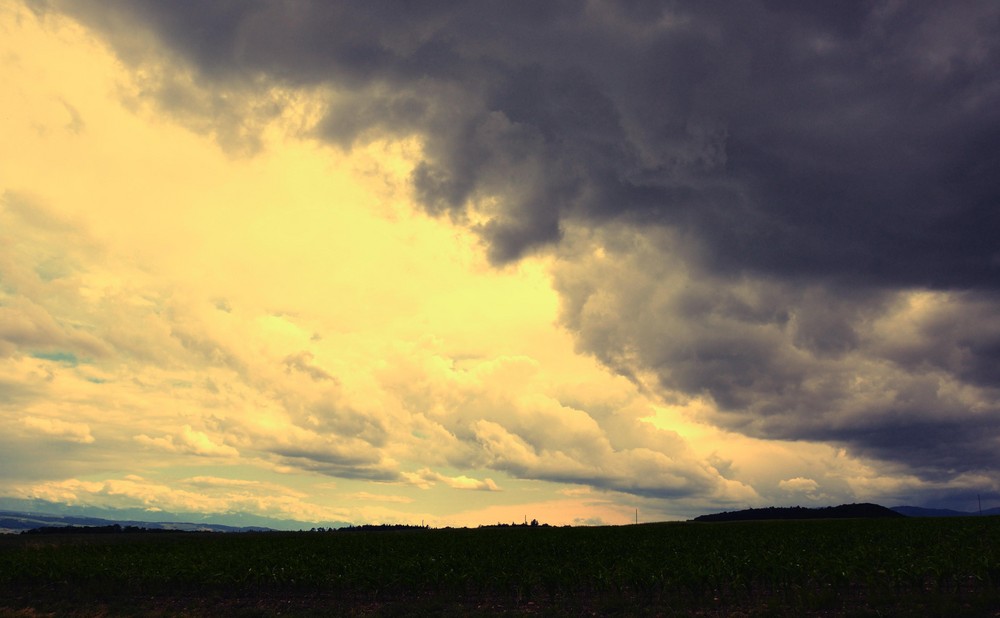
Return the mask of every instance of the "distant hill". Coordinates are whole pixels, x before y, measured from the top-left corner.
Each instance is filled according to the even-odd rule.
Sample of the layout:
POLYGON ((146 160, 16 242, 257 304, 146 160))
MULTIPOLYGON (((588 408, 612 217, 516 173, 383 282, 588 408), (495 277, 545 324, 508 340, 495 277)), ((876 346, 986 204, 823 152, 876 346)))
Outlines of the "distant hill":
POLYGON ((0 511, 0 531, 17 532, 46 528, 86 527, 105 528, 116 526, 154 530, 197 531, 230 532, 265 531, 272 529, 258 526, 247 526, 243 527, 204 523, 170 522, 154 522, 130 520, 113 520, 91 517, 80 517, 6 511, 0 511))
POLYGON ((897 506, 890 509, 907 517, 963 517, 983 515, 983 516, 994 515, 1000 515, 1000 508, 994 508, 986 509, 981 512, 968 512, 949 509, 935 509, 911 506, 897 506))
POLYGON ((701 522, 751 521, 774 520, 805 520, 859 518, 898 518, 904 515, 882 506, 869 503, 860 503, 818 508, 808 508, 799 506, 791 507, 770 507, 704 515, 697 517, 692 521, 701 522))
MULTIPOLYGON (((151 511, 139 508, 106 508, 68 505, 42 500, 0 497, 0 518, 12 519, 9 514, 13 513, 18 518, 30 520, 37 519, 62 518, 64 522, 79 525, 128 525, 150 528, 154 525, 175 526, 169 529, 212 529, 230 531, 261 529, 288 530, 308 530, 321 527, 325 529, 349 526, 351 522, 337 521, 311 522, 273 518, 244 512, 212 513, 175 512, 151 511), (93 524, 83 523, 88 520, 94 520, 93 524)), ((14 526, 12 520, 5 524, 0 522, 0 531, 18 531, 25 528, 14 526)), ((67 525, 67 523, 40 523, 29 527, 42 527, 50 525, 67 525)))

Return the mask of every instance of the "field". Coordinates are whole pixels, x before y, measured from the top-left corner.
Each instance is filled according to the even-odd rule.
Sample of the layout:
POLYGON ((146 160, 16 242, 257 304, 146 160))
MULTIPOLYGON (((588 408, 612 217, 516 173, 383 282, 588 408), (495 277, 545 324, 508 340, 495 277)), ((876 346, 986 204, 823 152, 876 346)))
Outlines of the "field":
POLYGON ((855 520, 744 522, 706 524, 686 522, 613 527, 494 527, 475 529, 403 529, 284 533, 149 533, 22 535, 0 536, 0 616, 77 615, 304 615, 471 615, 539 613, 544 615, 859 616, 967 616, 1000 615, 1000 517, 945 519, 855 520))

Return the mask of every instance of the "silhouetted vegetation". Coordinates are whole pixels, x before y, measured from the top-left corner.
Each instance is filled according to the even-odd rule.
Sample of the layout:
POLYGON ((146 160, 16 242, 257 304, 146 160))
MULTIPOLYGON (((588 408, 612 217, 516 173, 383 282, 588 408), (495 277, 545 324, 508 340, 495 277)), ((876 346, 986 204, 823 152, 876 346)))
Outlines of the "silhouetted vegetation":
POLYGON ((154 528, 148 528, 128 525, 124 526, 116 524, 104 526, 49 526, 30 529, 21 531, 20 534, 33 535, 97 534, 146 533, 165 534, 186 533, 182 531, 154 528))
POLYGON ((424 530, 428 530, 429 526, 401 524, 365 524, 361 525, 355 525, 339 528, 330 528, 326 529, 322 528, 312 529, 315 531, 324 532, 355 532, 388 531, 401 531, 424 530))
POLYGON ((522 523, 513 522, 509 524, 498 522, 496 524, 482 525, 478 526, 481 528, 500 528, 523 527, 550 527, 547 523, 540 524, 537 519, 532 519, 530 523, 526 521, 522 523))

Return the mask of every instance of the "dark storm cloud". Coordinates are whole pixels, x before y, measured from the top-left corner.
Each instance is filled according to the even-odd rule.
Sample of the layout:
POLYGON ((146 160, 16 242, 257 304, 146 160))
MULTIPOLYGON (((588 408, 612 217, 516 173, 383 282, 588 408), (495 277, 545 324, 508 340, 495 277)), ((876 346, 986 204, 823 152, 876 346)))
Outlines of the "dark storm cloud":
MULTIPOLYGON (((563 258, 557 274, 565 323, 577 333, 580 346, 627 376, 651 373, 662 391, 708 396, 718 405, 717 423, 757 436, 839 441, 860 452, 905 462, 933 476, 996 468, 998 369, 1000 365, 1000 248, 1000 5, 990 0, 962 2, 484 2, 396 3, 133 1, 101 0, 66 7, 107 32, 126 58, 134 51, 133 25, 149 28, 172 52, 192 63, 202 84, 254 89, 262 79, 290 86, 327 86, 338 94, 316 134, 345 148, 371 132, 420 136, 426 148, 412 178, 416 196, 428 211, 475 227, 497 264, 555 245, 563 258), (606 261, 591 264, 589 243, 566 240, 570 231, 626 229, 591 239, 608 250, 606 261), (924 309, 906 306, 916 288, 939 291, 924 309)), ((186 103, 161 97, 168 108, 186 103)))
POLYGON ((991 294, 858 288, 743 276, 737 278, 697 269, 677 258, 685 253, 677 239, 624 229, 616 233, 608 227, 596 244, 605 248, 600 254, 581 246, 556 268, 556 286, 563 300, 563 322, 578 334, 579 346, 597 355, 605 364, 662 392, 710 397, 719 409, 709 419, 719 425, 756 437, 833 442, 848 445, 855 453, 905 463, 924 478, 940 481, 962 473, 996 470, 1000 430, 996 365, 1000 326, 1000 305, 991 294))
POLYGON ((1000 227, 1000 152, 1000 9, 994 2, 936 3, 668 3, 498 2, 494 3, 162 2, 98 2, 76 12, 108 29, 125 17, 150 28, 209 81, 236 82, 264 76, 292 85, 328 84, 354 93, 354 100, 334 109, 324 126, 328 138, 344 143, 370 128, 419 133, 427 139, 427 157, 413 176, 416 190, 429 210, 461 216, 473 200, 497 196, 501 205, 479 229, 496 261, 507 261, 559 239, 563 221, 624 218, 689 228, 704 242, 712 269, 911 285, 995 287, 1000 261, 994 240, 1000 227))

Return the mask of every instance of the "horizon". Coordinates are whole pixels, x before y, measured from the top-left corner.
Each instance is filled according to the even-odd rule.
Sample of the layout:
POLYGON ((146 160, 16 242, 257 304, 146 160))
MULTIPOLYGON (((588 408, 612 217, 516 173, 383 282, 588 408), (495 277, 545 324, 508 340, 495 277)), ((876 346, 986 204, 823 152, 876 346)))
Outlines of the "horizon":
MULTIPOLYGON (((45 510, 47 506, 38 506, 39 510, 24 510, 17 508, 0 508, 0 513, 7 515, 25 515, 56 520, 90 520, 102 522, 102 526, 124 524, 143 528, 143 524, 158 525, 203 526, 207 529, 224 528, 232 530, 214 530, 220 532, 259 530, 283 532, 306 531, 327 531, 369 527, 401 527, 417 529, 429 529, 502 527, 549 526, 565 527, 573 524, 555 525, 526 516, 522 521, 502 522, 483 522, 458 526, 434 526, 424 522, 392 523, 367 522, 361 524, 350 522, 316 522, 276 519, 254 516, 248 522, 246 513, 212 514, 150 512, 139 513, 132 509, 119 509, 71 507, 50 504, 53 509, 45 510)), ((996 516, 1000 510, 1000 506, 978 512, 949 509, 933 509, 912 505, 885 506, 873 503, 845 503, 841 504, 804 507, 800 505, 771 505, 705 513, 686 519, 632 521, 614 524, 574 524, 580 526, 620 526, 691 522, 720 515, 730 515, 762 510, 794 511, 799 510, 816 511, 835 510, 847 507, 876 507, 896 512, 905 517, 996 516), (943 515, 933 513, 948 513, 943 515)), ((16 533, 34 528, 0 528, 0 533, 16 533)), ((66 523, 68 527, 90 527, 96 524, 66 523)), ((50 521, 34 527, 51 528, 54 522, 50 521)), ((179 532, 199 529, 177 528, 179 532)))
POLYGON ((371 3, 160 3, 153 0, 13 0, 0 8, 0 257, 0 501, 42 501, 67 507, 255 516, 273 519, 466 527, 527 517, 555 526, 687 520, 699 514, 775 504, 891 503, 973 512, 1000 506, 1000 249, 1000 79, 1000 4, 979 0, 956 7, 917 2, 780 7, 766 2, 621 5, 613 2, 447 4, 433 7, 371 3))

